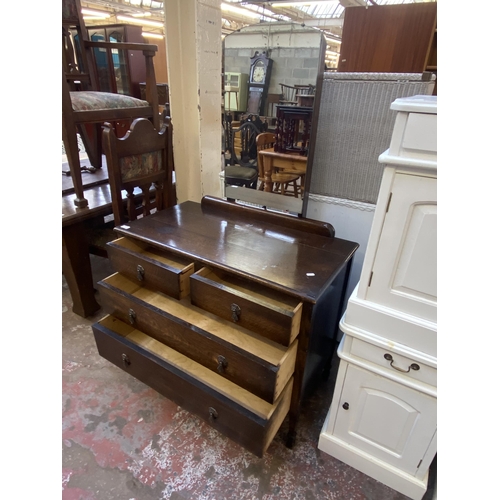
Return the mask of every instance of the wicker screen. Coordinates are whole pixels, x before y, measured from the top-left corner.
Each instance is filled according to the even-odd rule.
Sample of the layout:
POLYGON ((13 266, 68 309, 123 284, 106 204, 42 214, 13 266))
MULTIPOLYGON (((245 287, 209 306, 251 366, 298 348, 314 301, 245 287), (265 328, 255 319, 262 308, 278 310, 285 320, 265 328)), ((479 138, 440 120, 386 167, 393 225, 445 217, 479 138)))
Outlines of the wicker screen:
POLYGON ((435 84, 435 77, 430 81, 422 81, 422 74, 368 73, 325 73, 323 82, 311 180, 310 193, 369 203, 376 203, 384 166, 378 162, 378 158, 389 146, 396 115, 395 111, 390 110, 391 103, 397 98, 431 94, 435 84))

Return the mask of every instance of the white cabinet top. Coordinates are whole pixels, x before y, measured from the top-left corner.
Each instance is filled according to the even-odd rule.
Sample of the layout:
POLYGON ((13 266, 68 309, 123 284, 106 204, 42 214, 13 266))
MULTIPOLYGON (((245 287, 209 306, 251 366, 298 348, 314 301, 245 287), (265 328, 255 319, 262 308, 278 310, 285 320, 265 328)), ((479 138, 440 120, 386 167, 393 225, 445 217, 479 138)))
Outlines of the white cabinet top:
POLYGON ((390 109, 397 111, 423 113, 437 114, 437 96, 421 95, 416 95, 411 97, 399 98, 397 99, 391 104, 390 109))
POLYGON ((391 105, 391 109, 397 112, 394 128, 389 149, 380 155, 379 162, 393 166, 400 166, 423 170, 437 174, 437 96, 415 95, 417 96, 396 99, 391 105))

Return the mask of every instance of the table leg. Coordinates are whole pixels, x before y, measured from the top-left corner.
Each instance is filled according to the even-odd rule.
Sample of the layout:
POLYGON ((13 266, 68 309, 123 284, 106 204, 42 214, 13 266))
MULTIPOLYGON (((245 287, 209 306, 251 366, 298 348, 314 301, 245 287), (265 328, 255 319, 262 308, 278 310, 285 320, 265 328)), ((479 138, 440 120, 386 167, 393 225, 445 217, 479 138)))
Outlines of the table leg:
POLYGON ((83 224, 76 224, 62 228, 62 270, 68 284, 73 302, 73 312, 83 317, 90 316, 99 310, 100 306, 95 298, 94 291, 90 258, 85 232, 83 224))
POLYGON ((264 191, 267 192, 272 192, 273 188, 272 177, 272 167, 273 169, 272 162, 272 158, 266 155, 261 155, 263 156, 264 172, 264 191))

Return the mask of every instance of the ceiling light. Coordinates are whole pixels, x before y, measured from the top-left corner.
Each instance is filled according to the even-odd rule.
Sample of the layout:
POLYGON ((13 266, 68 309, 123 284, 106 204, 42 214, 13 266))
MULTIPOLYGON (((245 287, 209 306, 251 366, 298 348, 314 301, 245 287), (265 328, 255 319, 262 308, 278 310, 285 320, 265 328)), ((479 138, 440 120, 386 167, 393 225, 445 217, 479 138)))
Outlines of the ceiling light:
POLYGON ((109 18, 110 16, 110 14, 106 12, 100 11, 91 10, 83 8, 82 7, 81 12, 84 16, 85 15, 97 17, 102 18, 109 18))
POLYGON ((143 31, 142 34, 144 37, 148 38, 152 38, 163 39, 165 35, 153 33, 143 31))
POLYGON ((151 12, 144 12, 140 13, 132 14, 132 16, 136 18, 141 17, 147 17, 151 16, 151 12))
POLYGON ((115 17, 119 20, 137 24, 162 28, 164 27, 164 24, 160 22, 145 20, 145 19, 130 17, 117 15, 119 16, 115 17))
POLYGON ((271 3, 271 6, 275 8, 276 7, 288 7, 303 6, 320 5, 325 3, 326 2, 316 1, 290 1, 292 2, 287 2, 271 3))
POLYGON ((239 15, 255 19, 262 17, 259 13, 252 11, 251 10, 233 6, 222 2, 221 5, 221 10, 229 11, 239 15))

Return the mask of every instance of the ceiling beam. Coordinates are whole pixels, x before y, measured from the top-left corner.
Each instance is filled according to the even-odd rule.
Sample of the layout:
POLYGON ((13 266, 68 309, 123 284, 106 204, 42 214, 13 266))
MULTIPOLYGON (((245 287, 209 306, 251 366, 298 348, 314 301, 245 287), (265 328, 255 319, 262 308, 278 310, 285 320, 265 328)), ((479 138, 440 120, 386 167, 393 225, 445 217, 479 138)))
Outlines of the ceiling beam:
POLYGON ((332 18, 330 19, 326 18, 322 18, 324 19, 305 20, 301 23, 308 27, 327 28, 338 28, 343 26, 344 18, 332 18))

